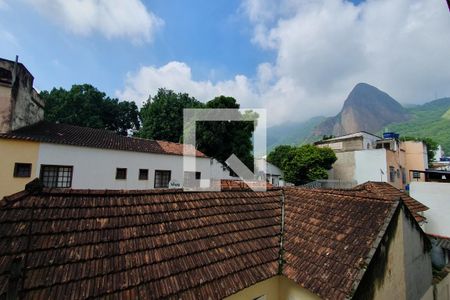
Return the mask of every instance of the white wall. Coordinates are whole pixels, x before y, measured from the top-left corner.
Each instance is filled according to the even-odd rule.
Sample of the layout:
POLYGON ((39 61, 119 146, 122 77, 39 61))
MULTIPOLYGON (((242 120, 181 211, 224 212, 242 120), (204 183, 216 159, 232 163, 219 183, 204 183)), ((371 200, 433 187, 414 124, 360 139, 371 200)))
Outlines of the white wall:
POLYGON ((387 165, 386 150, 384 149, 374 149, 370 150, 354 151, 355 160, 355 164, 354 179, 359 184, 369 181, 381 181, 388 182, 388 176, 387 165), (381 174, 380 170, 383 170, 384 175, 381 174))
POLYGON ((450 237, 450 183, 424 182, 416 182, 414 181, 410 183, 410 196, 429 207, 429 210, 425 211, 423 215, 427 218, 427 222, 425 226, 425 232, 450 237))
MULTIPOLYGON (((72 188, 77 189, 148 189, 154 188, 154 182, 155 170, 171 170, 171 179, 183 184, 183 156, 145 153, 126 151, 110 150, 43 143, 41 142, 39 150, 38 165, 35 177, 39 177, 40 168, 41 164, 66 165, 73 166, 73 173, 72 188), (127 180, 115 180, 116 168, 127 168, 127 180), (149 180, 139 180, 138 175, 139 169, 149 169, 149 180)), ((218 164, 211 164, 211 158, 197 158, 197 171, 201 171, 201 179, 211 178, 212 168, 218 166, 218 164)), ((217 177, 225 173, 224 172, 217 171, 213 172, 217 177)))

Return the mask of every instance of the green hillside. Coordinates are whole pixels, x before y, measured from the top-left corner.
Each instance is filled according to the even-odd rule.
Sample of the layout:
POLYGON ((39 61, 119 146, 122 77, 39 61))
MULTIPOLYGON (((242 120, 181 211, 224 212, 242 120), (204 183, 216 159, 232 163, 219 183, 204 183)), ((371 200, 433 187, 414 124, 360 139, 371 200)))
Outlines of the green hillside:
POLYGON ((450 153, 450 98, 443 98, 441 99, 435 100, 422 105, 413 107, 408 109, 412 116, 411 120, 405 122, 389 124, 387 127, 388 130, 397 132, 404 136, 423 137, 430 137, 440 144, 447 153, 450 153))

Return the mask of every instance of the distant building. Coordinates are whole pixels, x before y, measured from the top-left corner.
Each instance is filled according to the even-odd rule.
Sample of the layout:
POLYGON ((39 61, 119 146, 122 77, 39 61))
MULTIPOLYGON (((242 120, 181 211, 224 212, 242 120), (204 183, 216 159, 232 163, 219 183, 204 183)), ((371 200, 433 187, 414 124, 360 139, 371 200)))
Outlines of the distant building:
POLYGON ((446 156, 445 157, 445 152, 443 150, 441 145, 439 145, 438 148, 435 153, 434 159, 432 162, 432 168, 437 170, 450 171, 450 157, 446 156))
POLYGON ((283 172, 276 166, 267 161, 265 158, 260 158, 256 160, 256 174, 264 174, 266 181, 274 186, 284 186, 284 181, 283 172))
MULTIPOLYGON (((319 147, 328 147, 334 150, 337 156, 337 160, 329 172, 329 179, 334 180, 340 180, 349 182, 354 181, 356 185, 369 181, 381 181, 388 182, 392 185, 400 189, 404 189, 409 182, 413 180, 412 175, 409 174, 409 170, 413 169, 420 170, 425 170, 428 165, 426 146, 422 142, 410 141, 400 141, 398 135, 394 133, 385 133, 383 138, 366 132, 360 132, 320 141, 314 143, 319 147)), ((424 175, 414 180, 425 181, 424 175)))

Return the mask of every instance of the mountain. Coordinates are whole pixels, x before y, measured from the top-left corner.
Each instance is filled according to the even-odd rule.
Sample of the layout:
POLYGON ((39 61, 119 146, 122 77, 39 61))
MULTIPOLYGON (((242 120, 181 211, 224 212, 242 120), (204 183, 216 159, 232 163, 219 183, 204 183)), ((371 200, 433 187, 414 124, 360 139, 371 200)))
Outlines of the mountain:
POLYGON ((310 136, 313 129, 323 121, 327 118, 325 117, 314 117, 307 121, 303 122, 290 122, 280 125, 267 128, 267 143, 268 151, 271 151, 275 146, 283 144, 292 145, 296 145, 301 144, 307 140, 310 136))
POLYGON ((360 131, 375 132, 380 130, 388 124, 402 122, 409 120, 410 116, 409 111, 386 93, 366 83, 359 83, 352 90, 345 101, 342 109, 338 115, 327 119, 316 127, 313 132, 313 136, 321 136, 331 134, 337 136, 360 131))
POLYGON ((450 98, 443 98, 431 101, 422 105, 411 105, 406 108, 402 106, 395 100, 387 94, 374 87, 364 83, 361 83, 355 86, 345 101, 342 109, 338 115, 330 118, 319 117, 313 118, 306 122, 300 123, 291 122, 268 128, 267 134, 269 151, 279 144, 296 144, 309 143, 321 139, 323 135, 340 135, 364 130, 373 133, 377 133, 381 135, 384 130, 394 131, 403 136, 410 136, 420 138, 430 137, 441 145, 446 152, 450 155, 450 98))
POLYGON ((394 131, 401 134, 401 136, 410 136, 422 138, 423 137, 429 137, 441 144, 444 150, 450 153, 450 98, 441 98, 421 105, 410 108, 408 111, 412 117, 407 122, 396 122, 389 124, 386 126, 389 131, 394 131))

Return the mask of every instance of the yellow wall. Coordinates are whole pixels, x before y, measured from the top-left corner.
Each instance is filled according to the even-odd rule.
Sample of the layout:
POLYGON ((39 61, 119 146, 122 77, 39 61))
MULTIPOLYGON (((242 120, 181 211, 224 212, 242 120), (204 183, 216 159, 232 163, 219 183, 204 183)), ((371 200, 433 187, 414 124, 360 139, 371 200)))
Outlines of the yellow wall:
POLYGON ((426 164, 425 157, 424 157, 427 153, 423 143, 414 141, 406 141, 402 143, 405 150, 406 166, 408 173, 408 177, 409 181, 425 181, 425 174, 420 174, 421 178, 418 180, 412 178, 412 173, 408 172, 411 170, 424 170, 428 168, 426 164))
POLYGON ((252 300, 265 295, 265 300, 316 300, 321 299, 320 297, 303 288, 291 280, 283 276, 275 276, 271 278, 253 285, 235 294, 224 299, 229 300, 252 300))
POLYGON ((394 222, 397 222, 397 227, 393 239, 390 244, 387 261, 387 268, 383 280, 377 284, 375 284, 376 289, 375 290, 374 300, 395 299, 402 300, 406 300, 405 266, 403 257, 405 249, 404 250, 403 235, 403 224, 402 220, 403 216, 402 210, 394 222))
POLYGON ((5 196, 24 190, 25 185, 36 177, 36 172, 39 148, 39 143, 35 142, 4 139, 0 139, 0 201, 5 196), (15 162, 20 163, 31 163, 32 165, 31 177, 25 178, 15 178, 13 175, 15 162))

